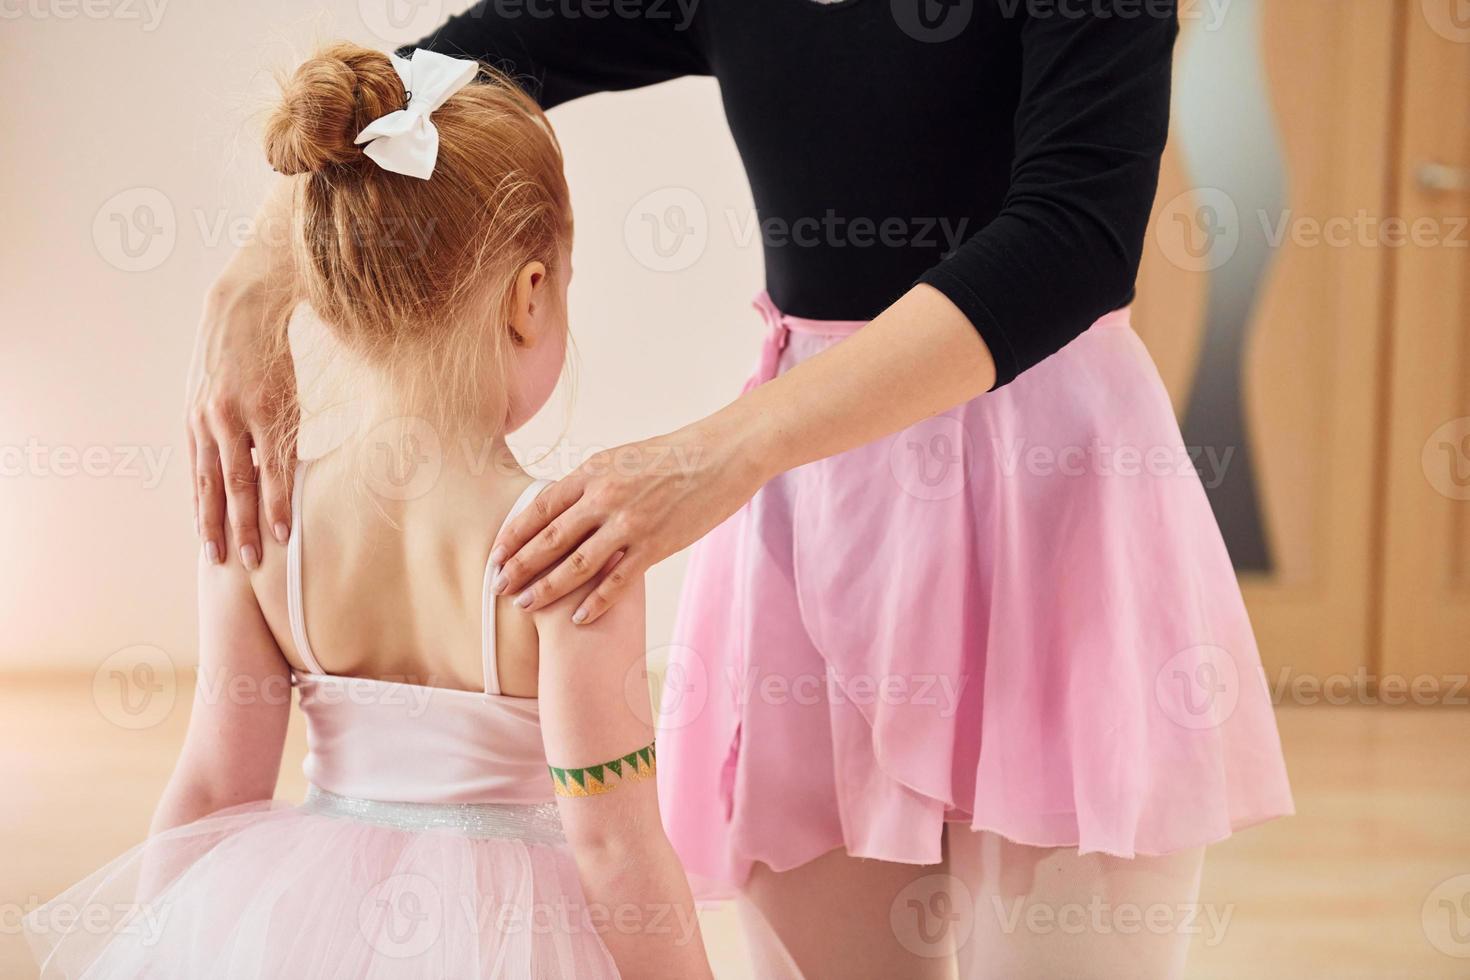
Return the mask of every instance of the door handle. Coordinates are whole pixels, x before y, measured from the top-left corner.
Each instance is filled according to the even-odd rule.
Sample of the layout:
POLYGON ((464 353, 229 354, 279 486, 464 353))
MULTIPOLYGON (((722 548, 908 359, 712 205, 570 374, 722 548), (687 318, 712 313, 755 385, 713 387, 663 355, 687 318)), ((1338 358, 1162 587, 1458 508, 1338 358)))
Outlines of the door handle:
POLYGON ((1421 189, 1433 193, 1448 193, 1470 191, 1470 168, 1458 167, 1436 162, 1430 162, 1419 165, 1416 174, 1416 179, 1421 189))

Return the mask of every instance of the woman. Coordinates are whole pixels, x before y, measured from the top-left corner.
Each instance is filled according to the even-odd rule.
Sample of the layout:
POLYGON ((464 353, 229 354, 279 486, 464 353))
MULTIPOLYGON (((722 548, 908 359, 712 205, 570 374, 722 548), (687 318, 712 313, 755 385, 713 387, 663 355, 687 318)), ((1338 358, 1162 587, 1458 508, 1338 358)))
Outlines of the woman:
MULTIPOLYGON (((771 333, 753 384, 725 409, 667 435, 616 452, 616 468, 598 456, 551 488, 498 538, 502 589, 534 611, 597 578, 573 621, 593 623, 647 567, 696 541, 671 673, 682 687, 660 735, 665 824, 689 871, 752 900, 808 977, 953 976, 953 949, 963 976, 1173 976, 1183 964, 1204 845, 1292 808, 1276 735, 1241 597, 1197 479, 1187 467, 1168 399, 1126 317, 1167 128, 1174 3, 1136 2, 706 0, 705 4, 477 5, 418 46, 482 59, 523 79, 543 105, 692 74, 714 74, 763 219, 767 288, 758 301, 771 333), (1162 928, 1128 928, 1142 908, 1176 909, 1162 928), (1079 929, 1037 924, 1103 904, 1079 929)), ((226 509, 245 564, 259 555, 251 448, 265 438, 249 399, 290 398, 287 364, 250 374, 260 324, 281 319, 279 256, 259 245, 240 254, 214 291, 204 320, 209 357, 192 427, 201 533, 219 554, 226 509)), ((257 478, 274 534, 288 534, 287 474, 266 469, 257 478)))

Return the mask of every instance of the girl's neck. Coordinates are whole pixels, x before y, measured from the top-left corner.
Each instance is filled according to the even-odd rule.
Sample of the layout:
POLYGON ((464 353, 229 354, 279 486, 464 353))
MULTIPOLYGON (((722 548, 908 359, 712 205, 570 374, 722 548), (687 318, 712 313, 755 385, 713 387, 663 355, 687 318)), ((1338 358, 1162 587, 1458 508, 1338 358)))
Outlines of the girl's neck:
POLYGON ((358 479, 391 509, 394 502, 405 504, 440 497, 456 497, 464 494, 496 496, 498 488, 527 479, 499 427, 468 420, 458 420, 452 426, 435 423, 426 418, 409 413, 375 412, 370 415, 342 447, 354 462, 358 479))

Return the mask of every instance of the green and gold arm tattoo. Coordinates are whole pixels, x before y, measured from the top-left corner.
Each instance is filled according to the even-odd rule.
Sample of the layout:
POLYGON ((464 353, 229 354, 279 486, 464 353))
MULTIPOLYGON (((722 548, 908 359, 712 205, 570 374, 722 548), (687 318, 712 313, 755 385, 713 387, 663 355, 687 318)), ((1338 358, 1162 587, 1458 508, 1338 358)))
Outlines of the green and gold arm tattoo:
POLYGON ((555 794, 560 797, 586 797, 610 792, 620 784, 652 777, 656 774, 656 742, 605 764, 576 768, 548 767, 552 776, 555 794))

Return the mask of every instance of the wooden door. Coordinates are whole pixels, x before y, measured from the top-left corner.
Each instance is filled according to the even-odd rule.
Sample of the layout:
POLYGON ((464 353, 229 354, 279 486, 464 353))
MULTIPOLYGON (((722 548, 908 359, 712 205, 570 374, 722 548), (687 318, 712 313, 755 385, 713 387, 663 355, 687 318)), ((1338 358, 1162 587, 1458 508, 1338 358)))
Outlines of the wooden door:
POLYGON ((1421 682, 1462 704, 1470 695, 1459 683, 1470 669, 1470 228, 1470 6, 1460 0, 1424 0, 1412 4, 1403 37, 1402 133, 1394 171, 1395 210, 1407 223, 1407 243, 1391 249, 1391 337, 1386 411, 1387 437, 1382 469, 1385 482, 1381 632, 1381 670, 1421 682))
POLYGON ((1135 323, 1156 359, 1180 416, 1186 443, 1201 450, 1203 477, 1237 567, 1271 683, 1344 674, 1357 677, 1370 664, 1377 589, 1374 523, 1381 475, 1375 448, 1380 428, 1388 254, 1356 218, 1386 214, 1393 151, 1397 28, 1406 4, 1376 0, 1234 0, 1214 24, 1205 4, 1187 4, 1176 59, 1174 124, 1135 305, 1135 323))

